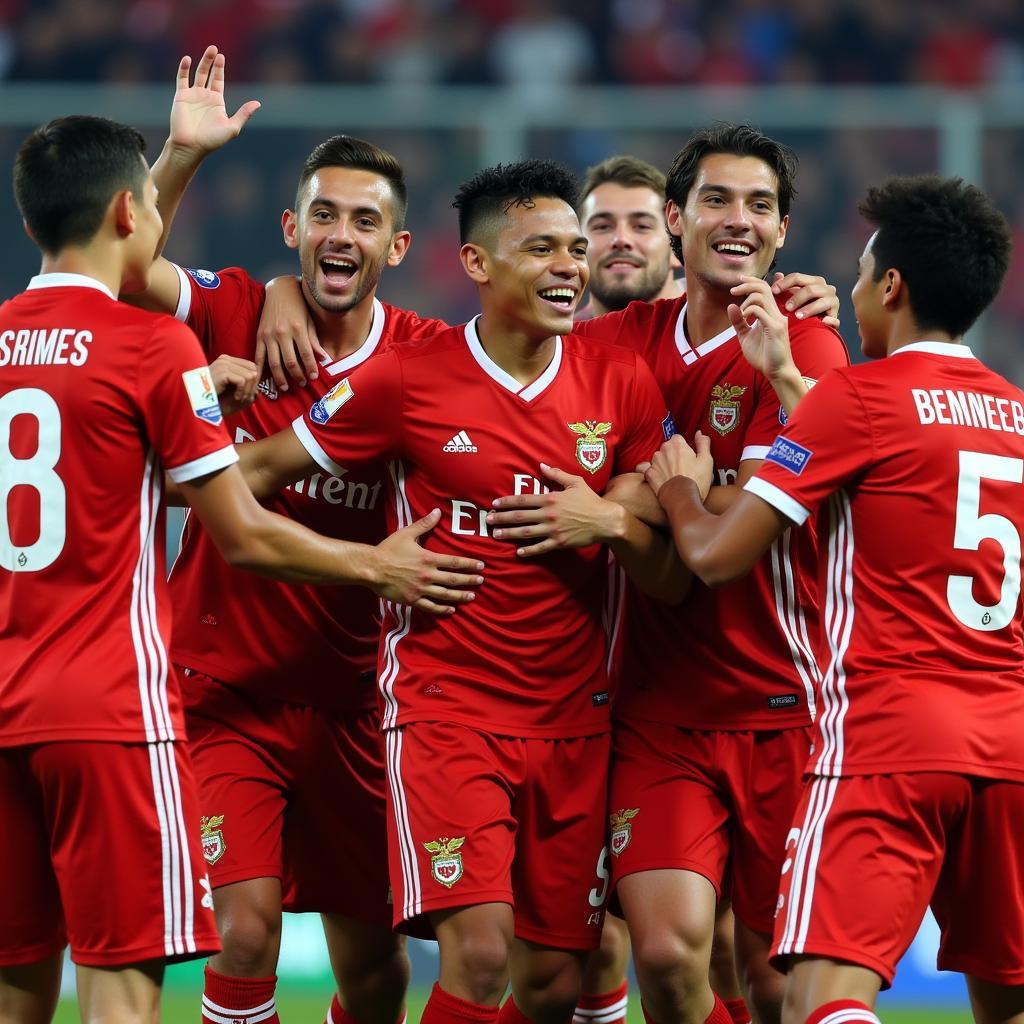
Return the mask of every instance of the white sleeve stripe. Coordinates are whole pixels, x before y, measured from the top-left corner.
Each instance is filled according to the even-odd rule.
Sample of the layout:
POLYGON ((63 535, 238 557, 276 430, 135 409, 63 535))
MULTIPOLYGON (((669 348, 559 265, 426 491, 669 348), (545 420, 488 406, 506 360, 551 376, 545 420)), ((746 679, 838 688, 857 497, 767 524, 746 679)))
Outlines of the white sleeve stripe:
POLYGON ((192 294, 190 279, 186 272, 179 265, 171 263, 179 277, 179 295, 177 305, 174 314, 175 319, 183 322, 187 321, 191 308, 192 294))
POLYGON ((292 427, 301 444, 320 467, 334 476, 342 476, 345 471, 340 465, 333 461, 322 447, 310 430, 303 417, 299 416, 293 421, 292 427))
POLYGON ((184 464, 167 469, 168 476, 176 483, 187 482, 224 468, 238 461, 238 455, 233 445, 228 445, 213 452, 184 464))
POLYGON ((743 449, 740 457, 740 461, 751 460, 764 460, 770 450, 770 446, 748 446, 743 449))
POLYGON ((744 486, 744 489, 756 495, 798 525, 803 524, 810 515, 810 511, 777 486, 754 475, 744 486))

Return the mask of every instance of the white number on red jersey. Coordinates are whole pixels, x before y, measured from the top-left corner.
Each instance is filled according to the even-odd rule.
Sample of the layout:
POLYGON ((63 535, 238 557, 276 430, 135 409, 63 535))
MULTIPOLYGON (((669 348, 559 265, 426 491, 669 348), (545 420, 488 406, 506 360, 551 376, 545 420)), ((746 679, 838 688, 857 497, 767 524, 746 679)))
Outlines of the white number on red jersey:
POLYGON ((61 455, 61 419, 59 407, 51 396, 41 389, 25 388, 10 392, 0 398, 0 568, 10 571, 40 571, 53 563, 63 550, 66 538, 66 492, 64 484, 54 469, 61 455), (12 539, 8 508, 11 491, 18 486, 29 486, 37 492, 39 504, 39 536, 30 546, 15 548, 12 539), (11 430, 13 419, 19 415, 31 416, 36 420, 38 435, 37 449, 29 458, 16 458, 11 450, 11 430))
POLYGON ((970 576, 952 575, 948 578, 947 601, 951 610, 960 622, 969 628, 981 631, 993 631, 1004 628, 1013 620, 1019 599, 1021 580, 1021 538, 1016 526, 1006 517, 993 513, 979 515, 981 482, 986 479, 1021 484, 1024 480, 1024 460, 970 451, 959 451, 959 474, 954 545, 955 549, 977 551, 985 539, 995 540, 1002 549, 1004 573, 998 603, 990 606, 978 604, 973 595, 974 578, 970 576))

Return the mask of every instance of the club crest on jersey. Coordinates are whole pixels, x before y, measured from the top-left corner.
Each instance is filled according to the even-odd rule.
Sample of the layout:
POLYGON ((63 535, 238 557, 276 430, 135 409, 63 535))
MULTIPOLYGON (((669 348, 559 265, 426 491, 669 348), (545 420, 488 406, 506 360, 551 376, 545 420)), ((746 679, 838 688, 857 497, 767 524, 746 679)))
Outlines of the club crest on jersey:
POLYGON ((621 809, 610 814, 610 849, 612 854, 617 857, 627 848, 631 840, 632 829, 631 820, 639 814, 639 809, 621 809))
POLYGON ((746 386, 736 386, 725 383, 712 388, 709 412, 709 421, 712 427, 723 436, 732 431, 739 424, 740 405, 737 400, 748 390, 746 386))
POLYGON ((325 395, 313 405, 310 411, 310 417, 314 422, 322 425, 327 423, 332 416, 347 402, 354 396, 354 392, 349 383, 348 378, 345 378, 336 385, 325 395))
POLYGON ((612 423, 587 420, 582 422, 567 424, 569 429, 580 435, 576 442, 576 458, 581 467, 592 474, 597 472, 605 463, 607 458, 607 446, 603 436, 607 434, 612 430, 612 423))
POLYGON ((184 268, 189 275, 194 279, 199 286, 208 289, 214 289, 219 287, 220 283, 220 279, 218 275, 211 271, 203 269, 184 268))
POLYGON ((215 425, 222 423, 222 415, 216 392, 214 388, 212 375, 208 367, 204 366, 184 372, 182 377, 190 405, 195 416, 215 425))
POLYGON ((200 821, 201 833, 201 841, 203 856, 207 863, 212 865, 219 861, 226 851, 226 844, 222 828, 225 816, 220 814, 213 816, 203 816, 200 821))
POLYGON ((423 843, 424 848, 432 854, 431 863, 431 872, 434 879, 441 884, 450 888, 463 876, 464 871, 461 853, 457 852, 465 842, 465 836, 454 838, 441 838, 435 841, 423 843))

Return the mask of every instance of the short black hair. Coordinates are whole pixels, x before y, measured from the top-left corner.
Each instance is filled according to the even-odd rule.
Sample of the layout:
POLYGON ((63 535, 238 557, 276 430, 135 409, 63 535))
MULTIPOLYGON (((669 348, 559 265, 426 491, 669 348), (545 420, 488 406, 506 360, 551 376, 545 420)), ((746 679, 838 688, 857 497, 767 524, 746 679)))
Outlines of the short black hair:
POLYGON ((514 163, 497 165, 480 171, 458 189, 452 204, 459 212, 460 242, 478 241, 482 230, 491 230, 513 206, 531 207, 538 198, 560 198, 575 211, 579 189, 578 182, 572 171, 564 165, 550 160, 531 159, 514 163))
POLYGON ((135 128, 100 117, 75 115, 55 119, 36 129, 19 147, 14 168, 14 191, 19 210, 35 242, 46 253, 55 254, 69 246, 85 245, 93 239, 102 224, 111 199, 120 191, 129 190, 140 200, 147 175, 143 157, 146 142, 135 128))
MULTIPOLYGON (((696 177, 701 160, 710 155, 723 154, 761 159, 772 171, 776 177, 780 217, 787 216, 796 193, 795 182, 799 159, 789 147, 769 137, 750 125, 718 122, 693 134, 674 159, 666 177, 665 197, 683 208, 696 177)), ((681 241, 677 236, 672 236, 672 247, 677 258, 682 262, 681 241)))
POLYGON ((382 177, 388 182, 392 195, 392 207, 393 231, 403 230, 408 205, 407 192, 403 169, 395 156, 370 142, 340 133, 327 139, 315 147, 305 160, 298 182, 296 200, 296 212, 300 205, 302 193, 310 178, 322 168, 338 167, 367 171, 382 177))
POLYGON ((1008 222, 984 192, 960 179, 926 175, 892 178, 880 186, 870 188, 857 209, 878 230, 871 247, 875 262, 873 279, 877 282, 888 269, 898 269, 908 287, 910 307, 919 330, 937 329, 956 338, 964 334, 996 296, 1008 269, 1012 244, 1008 222))

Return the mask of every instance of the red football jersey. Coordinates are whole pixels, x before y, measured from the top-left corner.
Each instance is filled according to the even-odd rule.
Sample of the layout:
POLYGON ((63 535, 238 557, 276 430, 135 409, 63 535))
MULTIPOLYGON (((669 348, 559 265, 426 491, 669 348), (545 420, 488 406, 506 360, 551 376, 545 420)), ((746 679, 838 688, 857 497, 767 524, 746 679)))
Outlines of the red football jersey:
MULTIPOLYGON (((616 713, 625 717, 667 722, 691 729, 770 729, 807 724, 814 711, 817 670, 812 641, 816 629, 813 584, 816 563, 812 539, 805 530, 785 534, 746 579, 711 591, 695 580, 692 594, 677 608, 646 597, 629 585, 617 627, 614 673, 618 678, 616 713)), ((668 400, 677 431, 690 442, 698 429, 710 437, 717 484, 734 484, 741 460, 763 458, 785 419, 780 403, 768 380, 749 365, 731 328, 697 347, 691 347, 685 332, 686 296, 650 303, 634 302, 625 309, 580 324, 579 333, 633 348, 646 360, 668 400)), ((818 319, 800 320, 789 316, 791 348, 801 372, 811 381, 850 361, 841 337, 818 319)))
POLYGON ((193 333, 172 319, 121 305, 100 282, 76 274, 47 274, 33 279, 27 291, 0 306, 0 746, 59 740, 165 741, 183 737, 180 698, 165 646, 172 627, 164 555, 163 471, 179 482, 194 480, 238 461, 224 428, 206 361, 193 333))
POLYGON ((524 737, 573 737, 600 733, 608 728, 608 693, 603 626, 606 554, 600 546, 557 552, 532 561, 517 557, 515 544, 491 538, 485 518, 495 498, 512 493, 541 493, 541 462, 578 474, 599 493, 611 477, 652 456, 669 428, 665 406, 649 370, 635 354, 568 336, 558 340, 551 364, 532 384, 523 387, 489 358, 476 335, 475 321, 420 344, 395 348, 361 367, 293 425, 302 443, 325 470, 383 457, 390 458, 388 525, 400 528, 438 506, 443 519, 425 542, 433 550, 482 559, 486 578, 474 601, 442 619, 402 607, 387 607, 379 673, 386 728, 414 721, 453 721, 505 735, 524 737))
POLYGON ((1021 605, 1021 539, 1024 529, 1024 395, 957 344, 922 342, 904 347, 886 359, 834 373, 804 400, 747 488, 799 523, 821 505, 820 573, 824 663, 818 741, 809 763, 811 773, 834 776, 912 771, 949 771, 1024 781, 1024 659, 1021 605))
MULTIPOLYGON (((373 705, 377 699, 373 679, 380 628, 380 602, 370 590, 358 587, 330 587, 285 583, 233 569, 222 559, 200 522, 189 516, 182 540, 182 549, 170 576, 175 609, 174 660, 222 681, 294 703, 341 710, 373 705)), ((383 462, 376 462, 333 473, 316 473, 263 502, 268 508, 301 523, 323 535, 374 544, 386 535, 383 462)), ((263 438, 287 427, 355 367, 395 343, 438 333, 448 325, 374 300, 372 329, 362 347, 344 358, 322 366, 318 379, 280 393, 267 373, 255 403, 226 420, 235 443, 263 438)), ((180 270, 182 298, 176 315, 194 328, 211 362, 222 353, 253 359, 265 288, 237 267, 216 272, 180 270)))

